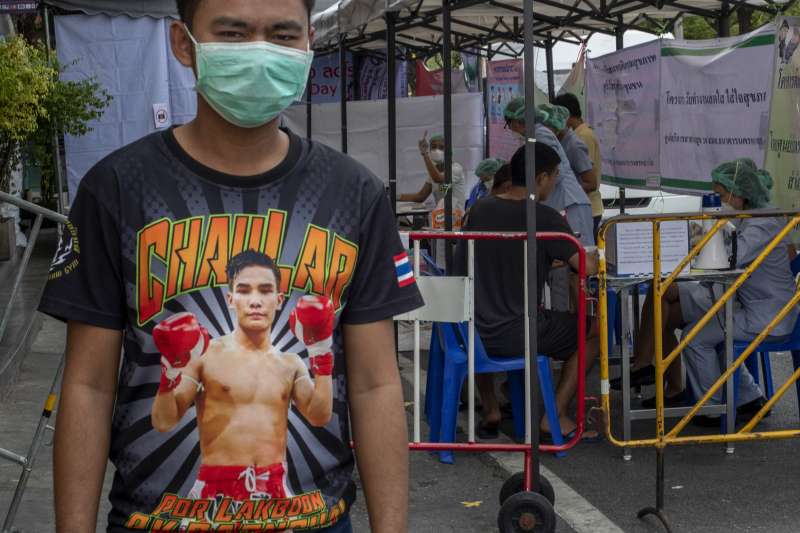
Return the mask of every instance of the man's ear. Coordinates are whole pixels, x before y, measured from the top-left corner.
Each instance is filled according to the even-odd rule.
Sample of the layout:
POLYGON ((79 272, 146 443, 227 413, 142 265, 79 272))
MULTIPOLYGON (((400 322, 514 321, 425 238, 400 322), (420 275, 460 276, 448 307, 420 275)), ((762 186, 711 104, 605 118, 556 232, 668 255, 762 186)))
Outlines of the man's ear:
POLYGON ((281 310, 283 306, 285 299, 285 297, 283 293, 279 293, 278 297, 278 301, 277 310, 281 310))
POLYGON ((175 21, 170 24, 170 42, 173 54, 180 64, 193 70, 195 61, 194 45, 189 37, 187 30, 183 22, 175 21))
POLYGON ((314 45, 316 36, 315 28, 312 26, 310 22, 309 23, 309 48, 313 50, 314 45))
POLYGON ((233 306, 233 298, 232 293, 233 289, 230 287, 228 287, 228 291, 226 293, 226 301, 228 306, 232 308, 233 306))

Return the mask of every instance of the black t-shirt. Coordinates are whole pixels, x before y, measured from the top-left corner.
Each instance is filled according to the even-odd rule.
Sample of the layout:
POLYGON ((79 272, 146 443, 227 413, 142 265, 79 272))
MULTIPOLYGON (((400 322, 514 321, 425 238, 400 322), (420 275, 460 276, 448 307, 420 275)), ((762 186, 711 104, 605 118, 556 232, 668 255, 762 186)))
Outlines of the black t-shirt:
MULTIPOLYGON (((308 529, 329 526, 345 513, 354 498, 345 366, 340 324, 375 323, 423 305, 416 284, 400 277, 398 264, 407 260, 382 183, 354 160, 318 143, 309 142, 290 133, 290 153, 278 167, 258 177, 238 177, 213 171, 188 156, 170 130, 149 136, 110 155, 86 174, 71 208, 69 224, 55 258, 39 310, 55 317, 124 331, 124 352, 113 419, 110 457, 116 467, 108 531, 151 530, 185 527, 203 517, 226 530, 308 529), (290 330, 289 315, 299 297, 308 294, 329 296, 337 313, 334 337, 333 414, 324 428, 310 424, 292 403, 289 407, 283 475, 279 465, 241 465, 239 478, 225 470, 210 473, 238 489, 258 492, 263 483, 285 487, 286 498, 247 501, 192 499, 203 457, 199 442, 197 413, 193 404, 170 431, 156 432, 150 417, 161 377, 161 357, 152 339, 153 326, 179 312, 192 312, 213 340, 230 334, 238 328, 235 309, 229 308, 226 267, 231 257, 250 248, 274 258, 281 273, 280 288, 286 300, 277 308, 270 335, 277 355, 306 359, 308 354, 290 330)), ((224 428, 225 419, 212 421, 224 428)))
MULTIPOLYGON (((524 325, 525 307, 524 282, 525 270, 524 241, 509 241, 489 240, 475 242, 475 303, 476 325, 482 341, 490 355, 519 355, 524 353, 524 325)), ((488 197, 475 202, 463 231, 527 232, 525 201, 488 197)), ((541 241, 537 241, 537 286, 540 300, 543 293, 543 288, 552 264, 556 260, 566 261, 577 252, 573 244, 565 241, 541 241)), ((562 216, 550 207, 537 203, 536 212, 536 232, 555 232, 573 234, 562 216)), ((458 248, 458 265, 466 265, 466 244, 460 244, 458 248)), ((540 335, 545 333, 547 324, 543 315, 539 313, 537 325, 540 335)))

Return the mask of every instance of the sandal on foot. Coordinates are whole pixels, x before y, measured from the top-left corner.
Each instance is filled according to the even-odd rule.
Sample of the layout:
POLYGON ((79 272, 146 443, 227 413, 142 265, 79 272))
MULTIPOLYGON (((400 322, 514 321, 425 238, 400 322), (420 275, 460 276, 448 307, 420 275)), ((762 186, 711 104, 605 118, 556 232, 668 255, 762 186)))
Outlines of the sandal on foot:
MULTIPOLYGON (((584 434, 579 442, 590 443, 598 443, 603 441, 603 437, 601 433, 599 433, 595 436, 589 437, 584 433, 584 434)), ((540 431, 540 444, 553 445, 554 444, 551 432, 540 431)), ((563 442, 566 443, 570 442, 575 436, 576 432, 574 430, 562 436, 563 442)))

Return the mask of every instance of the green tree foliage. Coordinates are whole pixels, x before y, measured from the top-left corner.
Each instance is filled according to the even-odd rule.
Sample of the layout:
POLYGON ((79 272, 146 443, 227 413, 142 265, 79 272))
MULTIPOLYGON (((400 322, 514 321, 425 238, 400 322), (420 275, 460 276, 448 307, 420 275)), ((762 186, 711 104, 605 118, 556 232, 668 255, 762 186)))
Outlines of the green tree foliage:
MULTIPOLYGON (((111 101, 111 97, 95 80, 71 81, 63 81, 58 78, 42 103, 47 113, 39 117, 36 130, 30 138, 30 152, 33 159, 40 168, 42 175, 42 199, 46 203, 52 198, 56 174, 53 145, 55 141, 54 132, 60 136, 64 134, 82 136, 90 131, 88 123, 101 117, 111 101)), ((63 68, 54 59, 53 66, 57 72, 63 72, 63 68)))
POLYGON ((690 16, 688 17, 684 17, 683 26, 684 24, 684 38, 694 40, 710 39, 715 38, 718 36, 716 27, 709 23, 707 19, 697 16, 690 16))
MULTIPOLYGON (((730 20, 731 21, 730 32, 731 37, 742 33, 746 33, 771 22, 781 15, 776 9, 775 14, 749 9, 744 18, 747 21, 744 28, 745 31, 741 31, 741 27, 742 21, 735 10, 731 15, 730 20)), ((697 40, 700 39, 710 39, 718 37, 718 32, 716 20, 711 20, 698 16, 689 16, 684 18, 684 35, 685 39, 697 40)), ((800 16, 800 2, 797 2, 784 11, 786 16, 800 16)))
POLYGON ((48 111, 44 103, 48 95, 53 89, 58 72, 47 63, 45 50, 28 44, 21 37, 0 41, 0 107, 3 111, 0 115, 0 190, 9 190, 7 181, 10 169, 17 164, 18 146, 36 131, 40 120, 46 117, 48 111))
POLYGON ((29 44, 21 36, 0 41, 0 107, 3 111, 0 115, 0 190, 8 190, 8 178, 11 170, 17 164, 20 149, 28 149, 33 162, 42 169, 42 198, 47 203, 54 193, 52 185, 55 180, 54 141, 63 134, 84 135, 90 131, 87 123, 100 117, 111 100, 110 96, 95 80, 63 81, 60 76, 64 69, 54 58, 49 60, 46 50, 42 46, 29 44))

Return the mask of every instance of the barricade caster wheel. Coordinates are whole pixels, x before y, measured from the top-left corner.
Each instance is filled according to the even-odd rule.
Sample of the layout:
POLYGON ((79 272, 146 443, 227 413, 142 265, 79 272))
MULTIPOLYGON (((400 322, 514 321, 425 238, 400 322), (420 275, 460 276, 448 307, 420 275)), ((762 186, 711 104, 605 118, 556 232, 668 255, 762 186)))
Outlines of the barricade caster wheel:
POLYGON ((529 492, 521 492, 511 496, 502 506, 498 516, 498 525, 500 533, 554 533, 556 524, 555 512, 551 503, 543 496, 537 493, 529 492))
MULTIPOLYGON (((505 481, 500 491, 499 497, 501 507, 512 495, 519 493, 524 492, 524 472, 517 472, 505 481)), ((555 498, 554 489, 546 477, 540 475, 540 490, 536 491, 547 499, 554 506, 555 498)))

